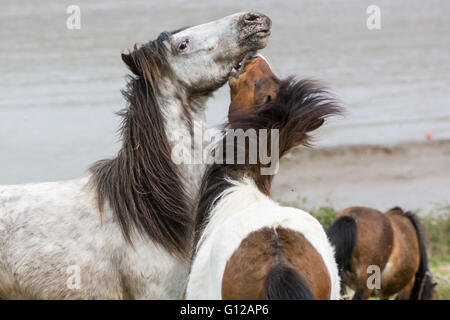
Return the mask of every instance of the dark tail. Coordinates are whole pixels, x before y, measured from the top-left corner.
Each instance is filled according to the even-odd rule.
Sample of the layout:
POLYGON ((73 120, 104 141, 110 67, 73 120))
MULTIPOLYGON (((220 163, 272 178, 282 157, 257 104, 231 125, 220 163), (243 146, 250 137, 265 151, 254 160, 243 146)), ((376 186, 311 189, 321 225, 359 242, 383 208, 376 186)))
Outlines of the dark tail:
POLYGON ((435 284, 433 282, 430 273, 429 275, 428 259, 420 224, 418 219, 416 215, 411 212, 406 212, 405 215, 410 220, 414 227, 418 238, 420 255, 420 261, 419 268, 416 274, 415 282, 409 298, 411 300, 431 300, 434 295, 434 288, 435 284))
POLYGON ((357 226, 355 220, 350 216, 342 216, 335 220, 332 224, 327 231, 327 235, 330 241, 335 249, 335 254, 336 262, 338 266, 341 283, 341 294, 345 294, 345 289, 343 281, 344 271, 351 270, 350 261, 351 255, 357 240, 357 226))
POLYGON ((314 296, 312 292, 301 275, 291 268, 283 264, 279 263, 271 268, 265 280, 263 292, 265 300, 315 300, 314 296))

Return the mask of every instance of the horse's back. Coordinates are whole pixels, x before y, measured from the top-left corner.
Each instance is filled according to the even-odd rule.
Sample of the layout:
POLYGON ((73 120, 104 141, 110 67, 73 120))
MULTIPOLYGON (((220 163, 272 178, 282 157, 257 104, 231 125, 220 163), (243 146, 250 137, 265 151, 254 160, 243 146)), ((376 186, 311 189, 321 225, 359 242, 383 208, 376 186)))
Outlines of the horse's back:
POLYGON ((386 216, 389 220, 394 231, 394 234, 398 241, 400 241, 405 244, 410 243, 415 251, 419 249, 418 239, 415 227, 407 216, 401 213, 387 213, 386 216))
POLYGON ((98 216, 94 217, 95 211, 94 197, 87 189, 88 177, 65 181, 7 185, 0 186, 0 236, 0 243, 4 247, 7 241, 19 241, 24 244, 36 237, 50 238, 59 236, 63 238, 77 229, 77 222, 81 220, 89 220, 92 224, 98 216))
MULTIPOLYGON (((222 299, 247 299, 251 300, 267 298, 267 278, 276 268, 281 269, 285 274, 288 270, 297 275, 290 281, 294 281, 298 277, 304 281, 315 299, 327 300, 331 297, 331 281, 329 272, 321 256, 301 233, 282 227, 276 227, 270 228, 266 227, 251 233, 244 239, 228 261, 224 273, 222 281, 222 299)), ((300 295, 293 290, 284 290, 293 298, 300 295)), ((278 279, 284 275, 279 273, 273 276, 278 279)))
POLYGON ((83 199, 82 187, 87 183, 87 179, 80 179, 66 181, 35 183, 12 185, 0 185, 0 234, 8 233, 9 237, 17 236, 20 231, 33 227, 34 231, 38 231, 40 227, 48 223, 61 221, 60 218, 69 217, 75 214, 74 210, 78 211, 83 207, 89 206, 87 199, 83 199))
POLYGON ((88 186, 89 176, 84 176, 84 177, 77 179, 63 181, 49 182, 32 183, 9 185, 0 185, 0 213, 5 214, 10 211, 23 211, 24 209, 33 208, 39 209, 48 206, 57 205, 59 206, 74 200, 82 194, 84 189, 88 186))
POLYGON ((149 240, 139 237, 133 241, 134 249, 126 242, 119 227, 115 222, 108 204, 105 204, 101 220, 96 201, 96 194, 89 184, 89 175, 78 179, 56 182, 4 186, 0 186, 0 297, 15 299, 159 299, 171 299, 180 297, 187 270, 186 264, 178 260, 149 240))
MULTIPOLYGON (((85 235, 92 236, 95 226, 94 216, 95 212, 93 203, 87 193, 83 191, 87 181, 86 177, 78 179, 63 181, 0 186, 0 294, 9 298, 64 298, 61 295, 65 288, 66 284, 62 279, 68 279, 67 272, 70 268, 79 266, 82 256, 80 249, 87 240, 85 235), (86 228, 88 233, 84 233, 81 227, 86 228)), ((76 289, 67 293, 76 295, 76 289)))
POLYGON ((238 249, 244 240, 253 232, 264 229, 283 228, 299 233, 307 240, 322 259, 331 280, 331 299, 339 299, 339 279, 333 251, 323 228, 317 220, 306 212, 295 208, 281 207, 272 200, 256 202, 245 209, 236 212, 217 227, 204 242, 200 247, 192 267, 188 288, 187 297, 194 299, 202 299, 207 298, 220 299, 222 295, 222 276, 225 270, 227 262, 238 249))
MULTIPOLYGON (((102 275, 101 267, 108 267, 108 261, 97 261, 93 265, 89 265, 91 257, 101 253, 101 247, 105 245, 104 236, 105 230, 101 233, 99 216, 96 209, 94 197, 88 187, 88 176, 77 179, 64 181, 1 186, 0 193, 0 295, 14 299, 51 299, 72 298, 77 299, 99 297, 110 298, 114 295, 100 294, 98 290, 89 286, 95 286, 94 277, 102 275), (77 287, 78 274, 82 281, 83 289, 77 287), (73 288, 68 283, 74 279, 73 288)), ((118 292, 109 287, 108 292, 118 292)), ((110 245, 114 244, 114 239, 110 239, 110 245)), ((101 256, 108 256, 106 250, 101 256)))
POLYGON ((357 242, 354 250, 364 250, 376 243, 381 248, 384 253, 381 255, 387 259, 390 253, 385 252, 390 251, 392 247, 393 235, 393 230, 387 217, 381 212, 372 208, 360 207, 350 207, 340 212, 337 217, 338 218, 342 216, 349 216, 353 218, 357 226, 357 242))

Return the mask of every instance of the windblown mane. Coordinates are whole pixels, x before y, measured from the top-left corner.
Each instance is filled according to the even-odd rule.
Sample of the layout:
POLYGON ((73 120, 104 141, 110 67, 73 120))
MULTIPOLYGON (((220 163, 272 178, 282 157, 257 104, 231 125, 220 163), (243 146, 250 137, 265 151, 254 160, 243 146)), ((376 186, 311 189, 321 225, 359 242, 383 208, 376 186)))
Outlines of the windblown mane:
MULTIPOLYGON (((279 159, 293 148, 301 144, 309 146, 311 138, 309 132, 315 130, 323 124, 326 117, 342 112, 339 104, 322 85, 315 81, 309 80, 295 81, 292 77, 281 81, 277 98, 273 101, 264 104, 241 109, 229 115, 229 120, 223 129, 254 129, 258 133, 260 129, 267 129, 269 136, 266 140, 270 141, 270 129, 279 129, 279 159)), ((204 174, 197 202, 197 213, 195 227, 195 243, 197 243, 203 229, 208 213, 226 189, 231 186, 230 180, 235 180, 247 176, 254 180, 260 191, 269 196, 273 175, 261 175, 260 169, 265 166, 258 162, 254 164, 249 164, 248 158, 249 142, 244 145, 246 158, 244 164, 214 164, 209 167, 204 174)), ((226 134, 218 146, 226 154, 227 146, 226 134)), ((238 145, 234 143, 234 155, 236 159, 238 145)), ((258 150, 262 147, 267 147, 258 145, 258 150)), ((266 153, 270 155, 270 150, 266 153)))
POLYGON ((101 214, 106 201, 108 202, 121 229, 126 240, 131 244, 135 233, 149 238, 179 257, 185 257, 190 242, 192 230, 192 212, 188 195, 184 188, 181 173, 171 157, 171 149, 166 136, 164 116, 158 102, 159 89, 157 84, 162 75, 170 75, 171 71, 166 59, 166 49, 163 42, 169 37, 170 33, 162 33, 157 39, 139 47, 135 46, 133 51, 128 54, 122 54, 122 58, 134 75, 129 77, 126 89, 122 92, 129 106, 117 114, 123 117, 121 126, 122 146, 115 158, 97 162, 89 169, 92 173, 91 181, 96 189, 99 209, 101 214))

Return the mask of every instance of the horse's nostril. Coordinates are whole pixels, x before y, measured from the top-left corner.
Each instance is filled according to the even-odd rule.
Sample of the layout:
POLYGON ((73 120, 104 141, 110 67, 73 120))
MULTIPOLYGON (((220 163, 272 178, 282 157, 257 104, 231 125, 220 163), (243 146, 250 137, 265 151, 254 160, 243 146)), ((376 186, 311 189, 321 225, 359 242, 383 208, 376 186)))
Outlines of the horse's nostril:
POLYGON ((258 15, 251 13, 249 13, 245 18, 246 21, 253 21, 257 19, 258 17, 258 15))
POLYGON ((244 22, 248 23, 257 22, 257 20, 258 20, 263 17, 263 15, 258 13, 252 12, 248 12, 250 13, 245 14, 244 18, 244 22))

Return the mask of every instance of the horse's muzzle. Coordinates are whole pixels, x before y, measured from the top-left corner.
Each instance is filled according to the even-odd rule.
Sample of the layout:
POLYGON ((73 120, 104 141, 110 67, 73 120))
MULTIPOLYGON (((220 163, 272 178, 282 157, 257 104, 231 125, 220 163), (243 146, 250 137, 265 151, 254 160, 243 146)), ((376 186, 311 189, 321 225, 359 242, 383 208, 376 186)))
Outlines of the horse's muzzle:
POLYGON ((270 34, 271 23, 271 19, 267 16, 261 13, 255 12, 248 12, 243 14, 240 20, 241 31, 240 36, 240 41, 244 44, 258 47, 259 42, 264 48, 265 44, 265 40, 270 34))

